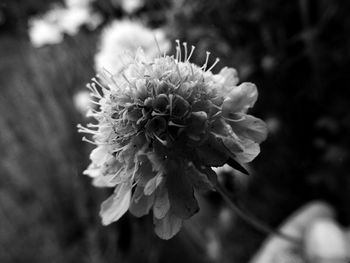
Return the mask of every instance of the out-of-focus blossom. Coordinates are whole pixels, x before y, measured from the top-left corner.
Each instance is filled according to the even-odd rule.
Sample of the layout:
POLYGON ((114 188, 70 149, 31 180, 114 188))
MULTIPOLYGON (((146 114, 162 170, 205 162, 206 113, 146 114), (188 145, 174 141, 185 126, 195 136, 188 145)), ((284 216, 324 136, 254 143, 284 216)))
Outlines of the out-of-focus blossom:
POLYGON ((59 25, 63 32, 67 33, 69 35, 76 35, 81 27, 85 24, 90 30, 94 30, 102 21, 102 17, 98 14, 96 13, 92 13, 90 9, 88 7, 84 8, 80 7, 71 7, 73 8, 66 9, 62 16, 62 17, 59 21, 59 25))
POLYGON ((38 18, 32 18, 29 22, 29 28, 30 26, 29 33, 30 41, 34 47, 39 47, 48 44, 55 44, 60 43, 63 39, 61 28, 59 28, 57 24, 53 23, 46 19, 38 18))
POLYGON ((85 8, 89 7, 90 4, 96 0, 65 0, 65 5, 69 8, 76 8, 78 7, 85 8))
POLYGON ((73 103, 77 111, 84 115, 87 114, 88 109, 91 107, 91 99, 88 91, 80 91, 73 95, 73 103))
POLYGON ((142 48, 145 55, 148 59, 152 59, 159 55, 160 51, 162 53, 169 51, 171 45, 168 39, 167 40, 165 34, 161 29, 153 30, 147 28, 138 22, 126 20, 122 21, 115 21, 108 27, 104 31, 101 37, 99 51, 95 57, 95 66, 96 70, 100 70, 104 68, 111 72, 115 73, 121 70, 124 65, 129 62, 125 61, 131 58, 124 55, 126 52, 135 53, 140 46, 142 48))
POLYGON ((347 242, 345 234, 334 220, 328 219, 319 219, 312 224, 308 230, 306 234, 305 241, 305 252, 309 262, 346 262, 350 257, 350 253, 348 250, 347 242))
POLYGON ((261 65, 262 69, 266 72, 271 72, 274 68, 276 65, 276 60, 273 56, 269 55, 267 55, 263 57, 261 61, 261 65))
POLYGON ((97 124, 91 124, 86 127, 79 126, 79 131, 93 135, 93 141, 83 138, 97 146, 90 155, 91 164, 84 173, 94 178, 93 182, 96 186, 115 187, 114 193, 102 205, 100 214, 105 225, 115 222, 128 210, 136 216, 147 215, 152 208, 156 234, 163 239, 169 239, 179 231, 184 220, 189 218, 200 210, 193 190, 211 190, 217 182, 217 176, 211 167, 222 166, 226 163, 244 172, 241 163, 251 162, 260 152, 259 144, 266 139, 267 129, 263 121, 246 113, 256 102, 258 94, 255 84, 245 82, 237 86, 238 80, 233 69, 225 68, 215 75, 211 71, 218 60, 209 68, 207 64, 209 53, 203 66, 199 67, 189 61, 195 47, 188 52, 186 42, 181 49, 179 41, 175 57, 159 55, 155 60, 145 56, 140 50, 134 59, 126 59, 128 62, 118 74, 100 73, 101 82, 95 79, 89 87, 100 109, 90 111, 89 115, 97 120, 97 124))
POLYGON ((48 44, 55 44, 62 41, 64 33, 71 35, 75 35, 79 30, 81 26, 86 25, 91 30, 95 29, 102 21, 102 17, 98 14, 93 12, 89 4, 93 1, 72 0, 67 2, 67 8, 56 5, 43 16, 32 18, 29 22, 29 36, 32 43, 36 48, 48 44))
POLYGON ((277 134, 279 131, 281 127, 281 122, 278 118, 274 117, 271 117, 266 119, 266 123, 268 128, 269 134, 277 134))
POLYGON ((121 6, 124 11, 129 14, 132 14, 141 8, 144 4, 144 0, 121 0, 121 6))

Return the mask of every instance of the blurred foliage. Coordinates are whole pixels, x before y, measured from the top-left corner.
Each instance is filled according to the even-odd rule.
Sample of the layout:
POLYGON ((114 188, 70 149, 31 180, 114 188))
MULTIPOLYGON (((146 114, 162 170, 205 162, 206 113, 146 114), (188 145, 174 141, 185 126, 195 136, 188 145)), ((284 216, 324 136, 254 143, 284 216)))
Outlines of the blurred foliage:
MULTIPOLYGON (((101 227, 98 215, 99 205, 109 191, 92 188, 89 178, 81 175, 88 162, 90 146, 82 143, 75 127, 77 123, 86 121, 73 107, 72 97, 93 75, 93 57, 99 32, 82 32, 73 38, 67 36, 62 44, 35 49, 26 40, 28 17, 46 11, 52 1, 2 0, 0 4, 0 83, 1 87, 0 106, 0 145, 3 150, 0 161, 0 262, 242 262, 247 262, 265 237, 227 210, 215 192, 201 197, 201 212, 186 224, 185 229, 173 240, 166 242, 158 240, 154 235, 149 217, 138 219, 127 216, 117 223, 107 227, 101 227)), ((349 153, 350 113, 349 109, 350 61, 350 3, 346 1, 314 0, 285 1, 231 0, 214 1, 190 0, 146 1, 145 6, 132 15, 124 14, 119 1, 100 0, 93 4, 105 17, 107 22, 114 18, 133 17, 153 27, 164 26, 171 39, 179 39, 197 46, 193 61, 203 64, 206 50, 212 51, 211 61, 220 56, 221 61, 214 71, 223 66, 232 66, 237 68, 242 81, 252 81, 258 85, 260 96, 253 114, 266 120, 270 128, 270 136, 262 146, 261 154, 252 165, 250 178, 238 179, 241 175, 223 177, 223 182, 230 188, 241 205, 257 217, 275 227, 297 207, 311 199, 322 199, 333 204, 338 213, 340 222, 346 225, 350 224, 350 198, 349 153)))

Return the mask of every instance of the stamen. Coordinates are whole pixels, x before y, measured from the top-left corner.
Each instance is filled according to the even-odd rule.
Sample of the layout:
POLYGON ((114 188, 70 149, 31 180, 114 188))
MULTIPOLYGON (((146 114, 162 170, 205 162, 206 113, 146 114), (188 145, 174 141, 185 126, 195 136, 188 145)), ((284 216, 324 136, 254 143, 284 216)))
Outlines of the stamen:
POLYGON ((159 142, 162 143, 163 146, 166 146, 167 145, 167 141, 165 140, 163 140, 160 138, 154 133, 152 134, 154 135, 156 139, 158 139, 159 142))
POLYGON ((187 63, 189 61, 195 49, 195 45, 194 47, 192 44, 190 53, 186 61, 187 63))
POLYGON ((178 40, 176 40, 177 45, 177 49, 179 54, 178 62, 181 62, 182 58, 181 52, 181 48, 180 41, 178 40))
POLYGON ((184 50, 185 52, 184 61, 187 61, 187 43, 185 42, 183 42, 184 50))
POLYGON ((185 125, 177 124, 172 121, 169 121, 168 124, 169 126, 173 126, 183 128, 187 126, 185 125))
POLYGON ((213 64, 207 71, 211 71, 217 64, 220 60, 219 58, 216 58, 215 62, 213 64))
POLYGON ((206 54, 206 59, 204 65, 200 68, 203 69, 205 72, 206 70, 207 65, 209 58, 209 57, 211 53, 207 51, 206 54))
POLYGON ((89 129, 85 127, 80 124, 77 125, 78 131, 79 133, 83 133, 94 134, 92 135, 98 134, 98 131, 89 129))
POLYGON ((99 82, 96 78, 92 78, 92 81, 98 85, 103 89, 106 89, 106 87, 99 82))
POLYGON ((161 57, 162 56, 162 52, 160 48, 159 44, 155 35, 154 33, 153 36, 159 53, 158 56, 161 57))

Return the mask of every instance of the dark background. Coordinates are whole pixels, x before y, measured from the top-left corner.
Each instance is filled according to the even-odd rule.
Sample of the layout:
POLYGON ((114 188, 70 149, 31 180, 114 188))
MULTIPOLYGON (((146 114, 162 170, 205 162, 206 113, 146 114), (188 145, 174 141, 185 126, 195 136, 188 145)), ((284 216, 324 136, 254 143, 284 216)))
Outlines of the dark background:
MULTIPOLYGON (((105 23, 92 33, 83 27, 76 36, 66 36, 62 43, 33 49, 28 39, 28 18, 45 12, 55 0, 0 0, 0 218, 0 262, 247 262, 266 236, 233 215, 216 193, 209 193, 200 198, 201 212, 187 222, 180 234, 170 241, 159 240, 153 232, 151 216, 138 219, 126 214, 120 221, 107 227, 101 226, 98 214, 100 204, 108 195, 108 191, 91 187, 89 178, 81 174, 88 164, 90 145, 81 142, 81 135, 76 133, 76 124, 88 121, 73 106, 73 95, 83 88, 94 74, 93 61, 101 28, 113 19, 127 17, 116 1, 100 0, 94 3, 95 10, 103 15, 105 23)), ((193 62, 203 64, 206 50, 210 50, 212 62, 218 56, 221 60, 214 72, 225 66, 236 67, 242 80, 257 83, 260 97, 252 113, 269 123, 270 134, 259 156, 251 165, 252 173, 248 179, 239 174, 224 176, 223 180, 236 196, 244 208, 265 222, 275 227, 299 206, 313 199, 322 199, 334 205, 340 224, 350 225, 350 193, 349 161, 350 125, 349 97, 350 74, 350 1, 314 0, 284 1, 234 0, 212 1, 208 0, 172 1, 150 0, 131 17, 140 19, 150 27, 164 27, 169 39, 185 41, 197 46, 193 62)))

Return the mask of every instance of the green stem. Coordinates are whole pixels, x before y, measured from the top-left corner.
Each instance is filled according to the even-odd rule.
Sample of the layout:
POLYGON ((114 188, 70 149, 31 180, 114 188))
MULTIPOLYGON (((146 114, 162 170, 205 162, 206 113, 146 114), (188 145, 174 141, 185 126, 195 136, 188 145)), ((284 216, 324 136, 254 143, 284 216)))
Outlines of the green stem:
POLYGON ((226 189, 222 186, 218 184, 215 187, 217 191, 222 197, 232 210, 242 219, 251 225, 258 230, 266 234, 271 235, 271 234, 286 240, 292 243, 299 245, 301 244, 301 240, 297 238, 281 232, 270 227, 265 224, 242 211, 238 206, 238 205, 233 202, 229 196, 226 189))

